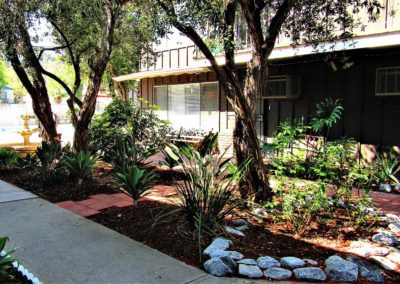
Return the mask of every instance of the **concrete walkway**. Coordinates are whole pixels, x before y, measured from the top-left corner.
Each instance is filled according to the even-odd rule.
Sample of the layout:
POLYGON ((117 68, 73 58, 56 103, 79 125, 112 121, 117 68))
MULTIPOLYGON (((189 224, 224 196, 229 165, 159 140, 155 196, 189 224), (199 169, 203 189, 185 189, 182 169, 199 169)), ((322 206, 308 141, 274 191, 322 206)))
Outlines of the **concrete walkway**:
MULTIPOLYGON (((50 203, 16 187, 0 181, 0 235, 10 237, 9 247, 17 247, 16 257, 33 273, 44 283, 171 283, 249 283, 243 279, 215 278, 196 268, 187 265, 177 260, 130 239, 120 234, 64 209, 50 203)), ((261 283, 266 281, 256 281, 261 283)))

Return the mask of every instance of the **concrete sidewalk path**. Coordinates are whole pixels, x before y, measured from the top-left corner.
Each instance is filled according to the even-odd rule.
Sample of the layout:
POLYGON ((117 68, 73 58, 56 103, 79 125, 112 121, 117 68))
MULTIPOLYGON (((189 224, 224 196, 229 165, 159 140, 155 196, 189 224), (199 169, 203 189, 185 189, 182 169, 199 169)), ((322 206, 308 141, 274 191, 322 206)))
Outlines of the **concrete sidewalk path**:
POLYGON ((118 233, 50 203, 33 195, 6 183, 0 182, 0 235, 10 237, 9 247, 17 247, 16 257, 33 273, 44 283, 166 283, 250 283, 244 279, 215 278, 196 268, 192 267, 122 235, 118 233), (11 200, 14 195, 15 200, 11 200))

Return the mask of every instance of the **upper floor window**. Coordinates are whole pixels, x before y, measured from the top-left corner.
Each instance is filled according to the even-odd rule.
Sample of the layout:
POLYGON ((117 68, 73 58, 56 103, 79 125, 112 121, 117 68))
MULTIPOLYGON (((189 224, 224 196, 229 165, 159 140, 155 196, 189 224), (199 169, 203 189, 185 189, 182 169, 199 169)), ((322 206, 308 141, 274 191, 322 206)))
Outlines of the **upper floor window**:
POLYGON ((387 68, 378 68, 376 71, 376 96, 396 96, 400 95, 400 67, 389 67, 387 68))

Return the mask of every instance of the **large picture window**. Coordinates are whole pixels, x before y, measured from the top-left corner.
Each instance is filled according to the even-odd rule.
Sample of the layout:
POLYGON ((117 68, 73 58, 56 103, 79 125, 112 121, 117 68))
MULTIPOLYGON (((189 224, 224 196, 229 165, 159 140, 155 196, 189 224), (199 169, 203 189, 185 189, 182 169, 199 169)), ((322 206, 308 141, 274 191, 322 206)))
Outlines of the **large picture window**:
POLYGON ((218 131, 219 127, 218 90, 218 82, 209 82, 207 83, 198 83, 156 86, 154 88, 154 102, 160 109, 158 113, 161 119, 166 119, 170 121, 173 127, 178 128, 182 127, 187 128, 202 128, 206 130, 211 130, 218 131))

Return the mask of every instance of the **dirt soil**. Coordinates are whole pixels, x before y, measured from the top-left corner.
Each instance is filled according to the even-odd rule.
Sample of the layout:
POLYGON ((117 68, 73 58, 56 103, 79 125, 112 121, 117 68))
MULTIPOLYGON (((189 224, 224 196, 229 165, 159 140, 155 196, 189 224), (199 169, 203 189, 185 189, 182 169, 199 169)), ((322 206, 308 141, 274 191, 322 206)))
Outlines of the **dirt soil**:
MULTIPOLYGON (((173 206, 150 201, 140 201, 137 207, 132 206, 124 208, 110 208, 97 215, 90 217, 90 219, 122 234, 149 246, 195 267, 202 268, 202 263, 207 259, 203 257, 201 261, 196 234, 188 232, 194 232, 193 228, 184 221, 184 216, 178 213, 168 214, 168 212, 173 212, 177 209, 173 206)), ((267 226, 264 222, 262 225, 253 224, 252 230, 246 231, 246 236, 243 240, 230 238, 234 243, 232 249, 243 253, 246 258, 257 258, 263 255, 267 255, 278 258, 285 256, 294 256, 302 258, 309 258, 317 261, 321 264, 330 256, 338 253, 338 252, 314 245, 292 236, 285 234, 279 233, 282 229, 280 224, 269 223, 267 226)), ((388 272, 385 276, 385 283, 400 283, 400 275, 388 272)), ((205 236, 202 242, 201 251, 211 242, 211 236, 205 236)), ((358 283, 367 283, 361 279, 358 283)))

